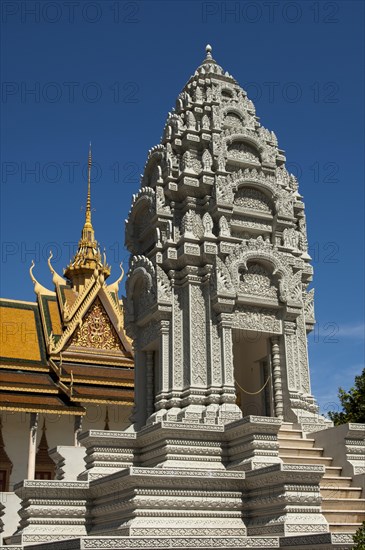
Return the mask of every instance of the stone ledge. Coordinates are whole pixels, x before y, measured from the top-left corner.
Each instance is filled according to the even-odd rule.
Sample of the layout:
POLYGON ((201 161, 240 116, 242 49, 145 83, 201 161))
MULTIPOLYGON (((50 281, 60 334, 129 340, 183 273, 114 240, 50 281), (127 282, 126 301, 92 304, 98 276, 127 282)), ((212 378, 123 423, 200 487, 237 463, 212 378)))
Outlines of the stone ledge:
POLYGON ((156 539, 151 537, 145 538, 137 537, 133 538, 115 537, 82 537, 84 538, 32 545, 32 550, 83 550, 92 549, 96 550, 107 549, 121 550, 126 549, 153 549, 151 548, 182 550, 182 549, 193 550, 197 548, 204 550, 216 548, 223 548, 228 550, 245 548, 249 549, 256 548, 263 550, 272 550, 280 547, 278 537, 198 537, 200 538, 190 537, 177 538, 169 537, 163 537, 156 539))
MULTIPOLYGON (((282 548, 286 550, 310 550, 314 548, 322 550, 349 550, 353 547, 352 535, 345 533, 325 533, 321 534, 286 537, 273 537, 269 536, 257 537, 185 537, 181 538, 165 537, 155 538, 135 537, 131 538, 94 536, 51 542, 42 542, 31 545, 32 550, 85 550, 89 549, 98 550, 106 549, 117 550, 140 550, 158 549, 165 550, 194 550, 198 548, 202 550, 209 550, 215 548, 221 548, 225 550, 231 550, 245 548, 250 549, 273 550, 277 548, 282 548)), ((0 550, 24 550, 22 546, 0 546, 0 550)))
POLYGON ((326 548, 339 550, 352 549, 353 545, 353 539, 351 534, 345 533, 326 533, 322 534, 318 534, 280 538, 280 548, 300 550, 300 549, 311 550, 314 548, 321 548, 325 550, 326 548))

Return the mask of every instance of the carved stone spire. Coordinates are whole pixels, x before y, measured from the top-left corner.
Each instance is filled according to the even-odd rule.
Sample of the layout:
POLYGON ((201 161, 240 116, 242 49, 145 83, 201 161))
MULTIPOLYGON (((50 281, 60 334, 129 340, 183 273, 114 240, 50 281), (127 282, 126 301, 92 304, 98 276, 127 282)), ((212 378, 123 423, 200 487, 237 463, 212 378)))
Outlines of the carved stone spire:
POLYGON ((243 414, 263 414, 270 409, 277 416, 294 422, 302 415, 315 415, 317 408, 310 393, 305 332, 313 327, 313 318, 305 310, 307 287, 313 275, 307 252, 304 207, 296 182, 286 169, 284 152, 279 147, 275 134, 260 124, 252 102, 234 78, 213 59, 211 46, 207 45, 205 58, 190 78, 177 98, 175 110, 169 113, 161 143, 150 150, 143 175, 143 187, 134 198, 126 226, 126 244, 132 255, 126 286, 128 328, 134 339, 136 351, 136 423, 172 420, 227 423, 243 414), (284 322, 295 323, 295 334, 284 334, 284 322), (240 396, 241 408, 236 405, 236 386, 248 391, 240 396), (153 385, 147 375, 151 361, 155 365, 153 385), (269 376, 270 382, 264 391, 256 391, 269 376), (155 390, 153 410, 151 415, 151 386, 155 390), (264 365, 270 365, 271 373, 266 373, 264 365), (254 334, 259 335, 260 344, 255 342, 254 334))

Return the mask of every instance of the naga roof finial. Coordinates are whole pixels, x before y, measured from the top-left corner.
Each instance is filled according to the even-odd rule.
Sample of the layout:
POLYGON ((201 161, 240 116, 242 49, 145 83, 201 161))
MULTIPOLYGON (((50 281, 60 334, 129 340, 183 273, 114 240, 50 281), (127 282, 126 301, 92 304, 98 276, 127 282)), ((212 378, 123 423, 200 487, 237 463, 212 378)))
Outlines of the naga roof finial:
POLYGON ((109 291, 118 293, 119 287, 119 285, 122 280, 124 276, 124 272, 123 265, 121 262, 120 265, 121 273, 119 277, 115 282, 108 286, 109 291))
POLYGON ((55 295, 55 292, 49 290, 38 282, 33 273, 34 268, 35 264, 34 260, 32 260, 31 265, 29 271, 30 276, 34 286, 34 290, 37 295, 43 294, 50 295, 55 295))
POLYGON ((56 272, 51 263, 51 259, 53 258, 53 254, 51 249, 50 252, 48 259, 48 266, 53 276, 53 282, 56 286, 56 284, 65 285, 66 283, 65 279, 64 279, 56 272))

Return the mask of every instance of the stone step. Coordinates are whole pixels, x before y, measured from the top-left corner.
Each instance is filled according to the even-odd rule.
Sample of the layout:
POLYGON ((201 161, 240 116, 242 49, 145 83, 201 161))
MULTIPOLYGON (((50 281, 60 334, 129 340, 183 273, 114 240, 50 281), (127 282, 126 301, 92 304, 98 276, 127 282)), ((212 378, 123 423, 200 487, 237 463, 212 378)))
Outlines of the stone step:
POLYGON ((279 455, 292 456, 305 456, 322 457, 323 455, 323 449, 321 448, 300 448, 302 447, 297 448, 293 446, 281 446, 280 444, 279 449, 279 455))
POLYGON ((328 457, 316 456, 293 456, 284 454, 279 451, 279 456, 283 461, 284 463, 291 464, 301 464, 305 465, 309 464, 326 465, 331 465, 333 459, 328 457))
POLYGON ((339 510, 357 511, 362 510, 360 511, 365 511, 365 499, 356 499, 336 497, 335 494, 329 498, 322 498, 322 510, 323 512, 339 510))
POLYGON ((295 439, 288 437, 281 437, 279 432, 278 440, 279 446, 280 447, 289 447, 294 446, 300 448, 313 448, 315 440, 313 439, 295 439))
POLYGON ((294 424, 291 422, 289 422, 283 421, 281 425, 280 429, 284 429, 293 430, 294 428, 294 424))
POLYGON ((336 486, 334 482, 330 487, 326 487, 321 485, 320 490, 323 499, 344 499, 357 500, 361 499, 362 493, 362 488, 346 487, 342 487, 336 486))
POLYGON ((363 524, 360 523, 329 523, 329 528, 330 532, 335 533, 352 533, 356 532, 358 528, 363 524))
POLYGON ((286 430, 280 429, 278 433, 278 437, 290 438, 291 439, 303 439, 302 432, 303 431, 297 430, 286 430))
POLYGON ((323 477, 325 478, 328 477, 341 477, 342 467, 334 466, 326 466, 325 469, 325 473, 323 477))
POLYGON ((322 511, 322 513, 328 522, 329 523, 341 523, 345 524, 350 523, 362 523, 365 519, 365 510, 344 510, 334 510, 322 511))
POLYGON ((341 487, 350 488, 351 486, 352 478, 346 477, 323 477, 320 483, 320 488, 328 489, 332 489, 341 487))

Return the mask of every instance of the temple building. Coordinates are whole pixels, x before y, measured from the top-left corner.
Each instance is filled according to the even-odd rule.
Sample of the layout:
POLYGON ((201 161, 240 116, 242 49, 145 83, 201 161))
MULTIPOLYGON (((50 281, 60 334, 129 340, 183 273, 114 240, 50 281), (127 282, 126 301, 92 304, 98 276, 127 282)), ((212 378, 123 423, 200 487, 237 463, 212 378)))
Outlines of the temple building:
MULTIPOLYGON (((311 390, 306 337, 315 324, 311 258, 308 253, 305 208, 296 178, 285 169, 286 158, 274 133, 261 125, 254 106, 236 80, 214 60, 208 44, 205 58, 183 89, 167 119, 160 144, 149 150, 140 188, 133 198, 126 224, 125 243, 130 255, 125 301, 119 302, 116 284, 106 285, 109 268, 100 256, 92 228, 89 184, 86 218, 78 252, 61 279, 50 266, 56 290, 52 294, 34 281, 38 302, 34 307, 39 316, 49 380, 70 417, 81 415, 92 397, 120 407, 132 402, 131 378, 134 361, 134 404, 129 427, 84 426, 74 441, 86 452, 83 465, 69 469, 69 447, 57 447, 56 479, 24 479, 13 488, 21 503, 19 526, 4 543, 39 550, 77 550, 84 548, 232 549, 237 548, 350 550, 353 533, 364 520, 364 424, 334 425, 321 415, 311 390), (54 310, 45 310, 52 301, 54 310)), ((32 418, 28 430, 30 464, 37 463, 33 431, 36 422, 32 418)), ((13 461, 13 453, 4 439, 3 460, 13 461)), ((39 451, 39 464, 46 460, 44 432, 39 451)), ((16 392, 10 388, 8 398, 14 410, 16 392)), ((36 383, 31 388, 36 400, 36 383)))
POLYGON ((106 284, 111 269, 102 257, 94 233, 91 217, 91 203, 90 182, 92 158, 90 150, 88 162, 88 184, 85 221, 75 257, 65 269, 63 277, 57 274, 52 265, 52 252, 48 261, 54 289, 45 288, 35 279, 33 263, 30 271, 37 302, 0 299, 1 333, 0 383, 0 407, 1 421, 0 444, 0 474, 1 490, 8 509, 6 525, 15 530, 18 519, 14 509, 20 502, 13 492, 14 485, 24 479, 55 479, 58 457, 59 446, 68 446, 69 463, 83 464, 84 450, 79 448, 77 436, 82 429, 122 429, 128 425, 133 403, 134 360, 131 342, 124 330, 123 304, 117 293, 123 274, 113 284, 106 284))

